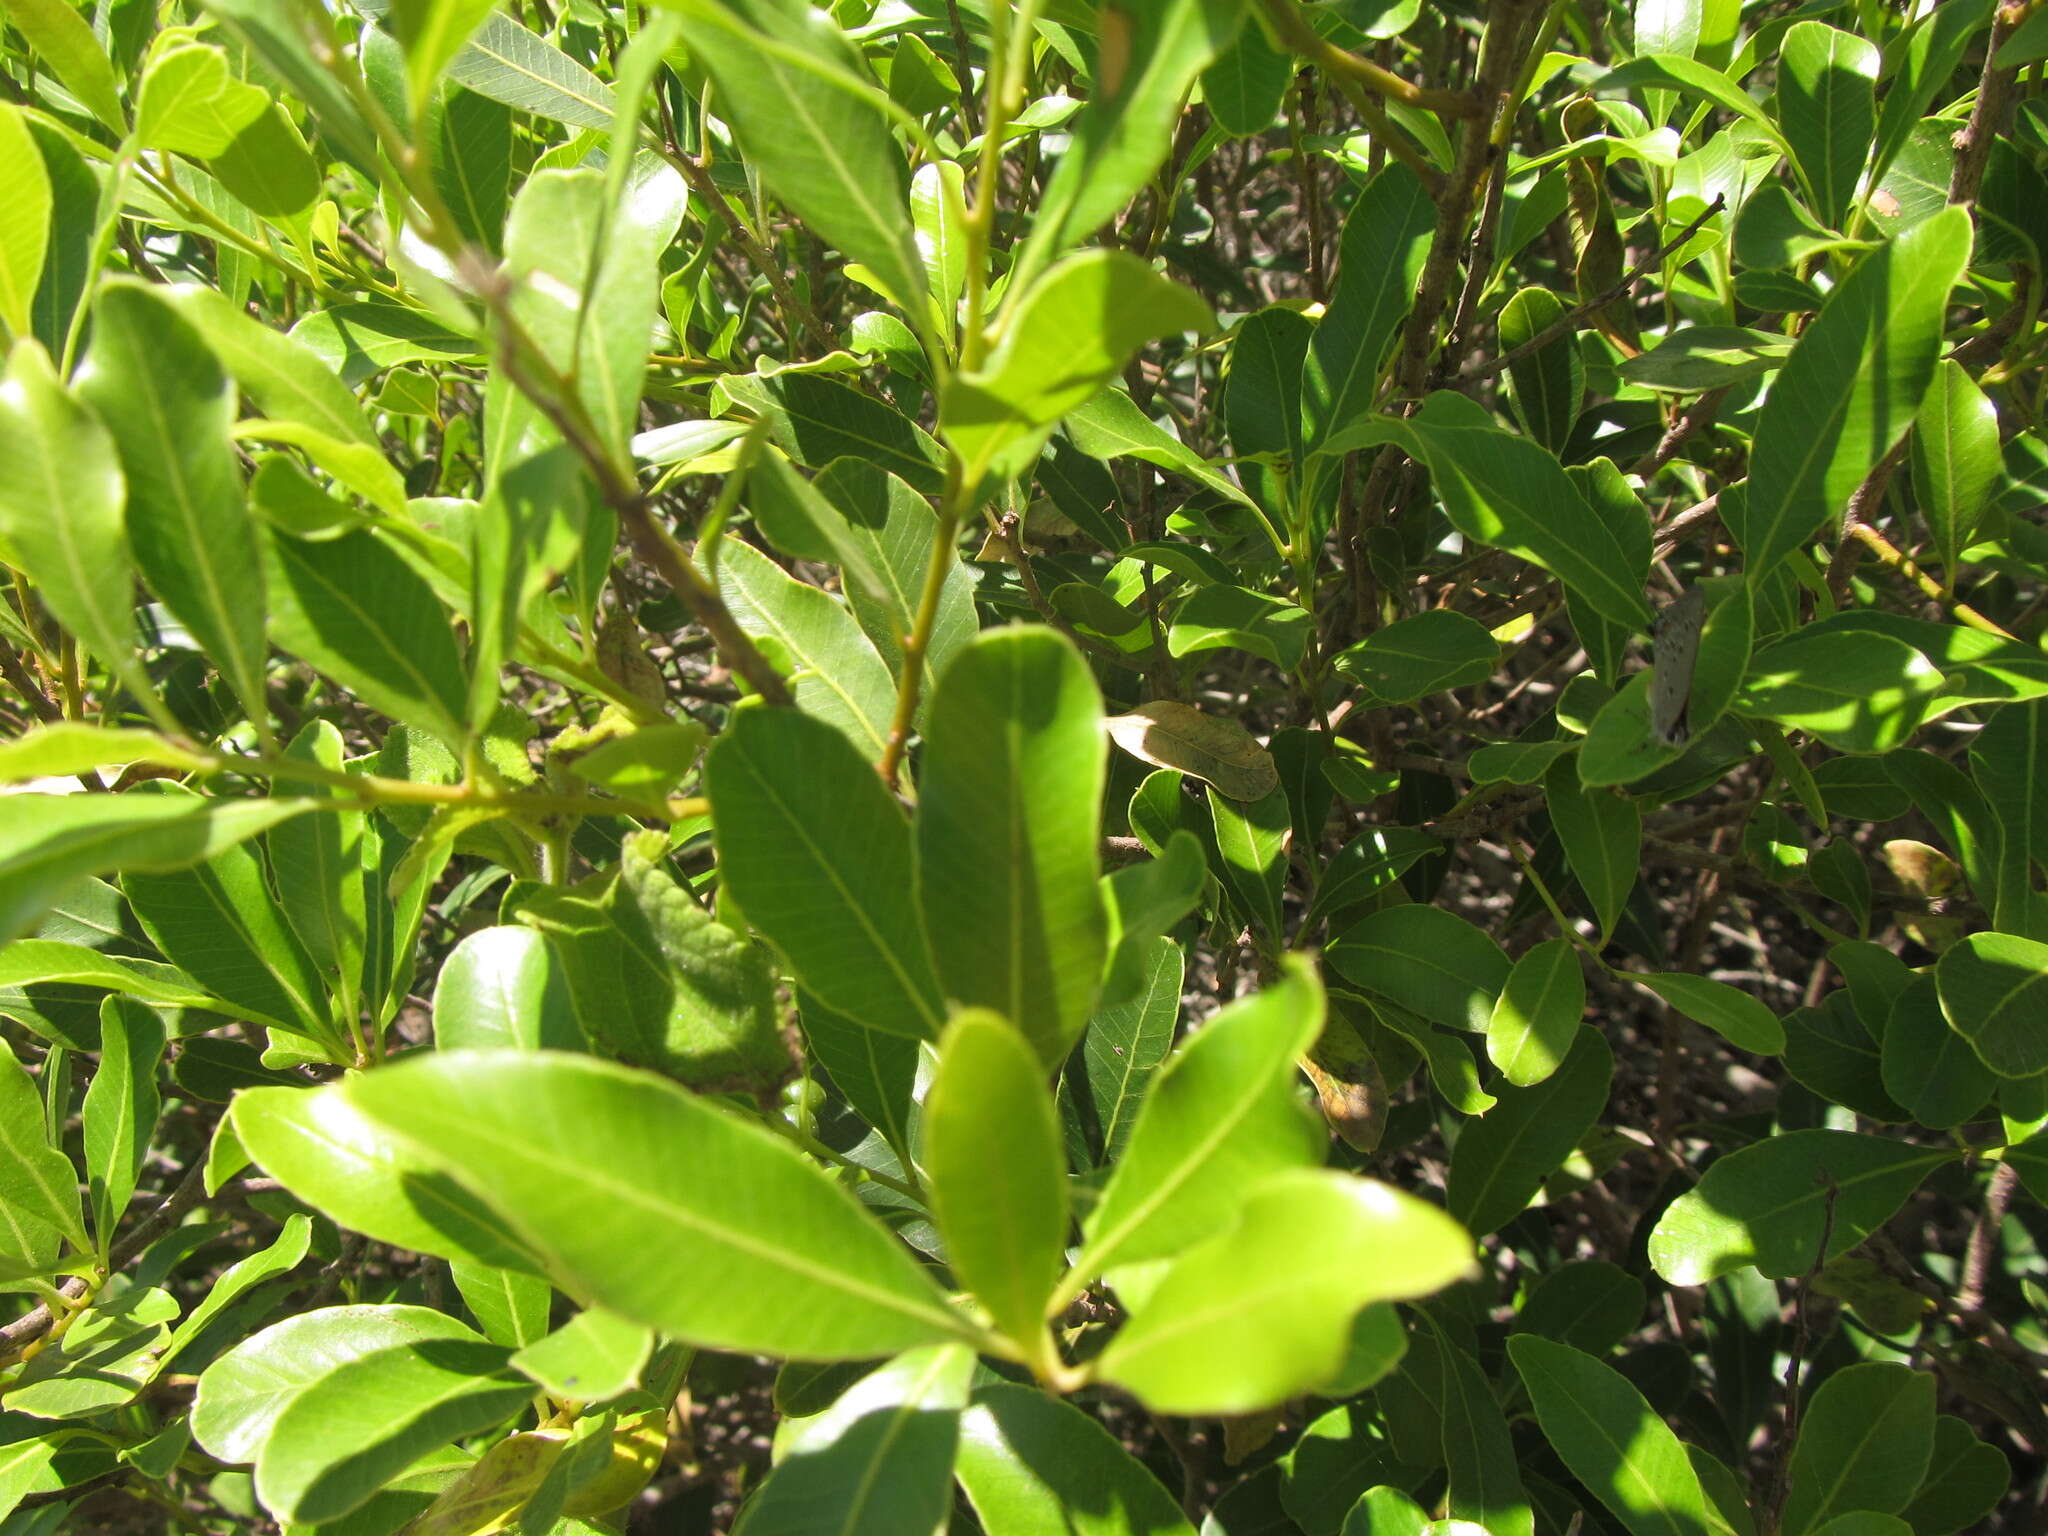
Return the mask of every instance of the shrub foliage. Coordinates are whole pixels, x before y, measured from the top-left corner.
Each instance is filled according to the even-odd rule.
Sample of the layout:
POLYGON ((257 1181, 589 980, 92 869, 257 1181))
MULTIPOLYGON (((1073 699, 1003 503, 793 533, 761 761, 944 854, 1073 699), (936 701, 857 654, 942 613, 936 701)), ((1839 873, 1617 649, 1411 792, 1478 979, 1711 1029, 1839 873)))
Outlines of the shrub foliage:
POLYGON ((6 733, 0 760, 0 1534, 93 1531, 961 1536, 1916 1536, 2037 1526, 2044 1496, 2048 1144, 2048 449, 2041 438, 2048 16, 2028 0, 1449 0, 0 0, 0 545, 6 733))

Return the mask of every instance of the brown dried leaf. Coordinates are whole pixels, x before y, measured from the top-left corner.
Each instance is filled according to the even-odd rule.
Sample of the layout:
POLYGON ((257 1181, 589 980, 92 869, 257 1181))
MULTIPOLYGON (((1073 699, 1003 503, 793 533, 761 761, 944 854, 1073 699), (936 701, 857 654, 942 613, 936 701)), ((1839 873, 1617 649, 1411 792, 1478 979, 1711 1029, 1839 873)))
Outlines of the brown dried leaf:
POLYGON ((1229 798, 1246 802, 1259 800, 1279 786, 1278 773, 1270 754, 1239 724, 1173 701, 1152 701, 1125 715, 1110 717, 1104 723, 1114 741, 1127 752, 1157 767, 1175 769, 1204 781, 1229 798))

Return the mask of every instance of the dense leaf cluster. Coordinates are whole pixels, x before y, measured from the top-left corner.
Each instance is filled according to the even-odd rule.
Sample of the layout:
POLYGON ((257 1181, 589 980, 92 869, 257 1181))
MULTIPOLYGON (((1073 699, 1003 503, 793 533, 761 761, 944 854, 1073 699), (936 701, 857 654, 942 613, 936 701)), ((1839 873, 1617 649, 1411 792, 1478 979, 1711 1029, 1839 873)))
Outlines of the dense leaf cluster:
POLYGON ((2028 0, 1455 0, 0 0, 0 677, 0 1536, 149 1529, 431 1536, 735 1530, 746 1536, 1918 1536, 2038 1528, 2047 1504, 2048 653, 2045 10, 2028 0))

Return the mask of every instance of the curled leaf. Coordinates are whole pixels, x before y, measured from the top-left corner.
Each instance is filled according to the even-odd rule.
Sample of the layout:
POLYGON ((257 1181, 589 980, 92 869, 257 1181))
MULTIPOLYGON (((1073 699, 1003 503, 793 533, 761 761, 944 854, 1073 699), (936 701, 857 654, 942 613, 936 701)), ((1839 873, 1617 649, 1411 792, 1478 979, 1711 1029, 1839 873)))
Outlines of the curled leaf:
POLYGON ((1241 725, 1174 701, 1150 701, 1131 713, 1107 718, 1104 723, 1116 744, 1139 759, 1157 767, 1175 769, 1207 782, 1227 798, 1242 801, 1260 800, 1279 785, 1278 773, 1271 756, 1241 725))

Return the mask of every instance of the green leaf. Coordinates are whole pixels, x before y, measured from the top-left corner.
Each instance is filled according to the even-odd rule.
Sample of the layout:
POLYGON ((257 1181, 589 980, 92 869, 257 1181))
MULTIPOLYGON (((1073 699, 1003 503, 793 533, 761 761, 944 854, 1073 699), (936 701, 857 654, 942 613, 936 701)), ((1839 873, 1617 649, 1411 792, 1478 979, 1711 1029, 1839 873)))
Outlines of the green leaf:
POLYGON ((1243 0, 1163 0, 1158 4, 1119 10, 1099 23, 1106 33, 1091 83, 1087 108, 1071 123, 1069 144, 1038 200, 1028 237, 1011 268, 1011 284, 1023 285, 1051 261, 1081 243, 1125 207, 1167 158, 1186 95, 1198 76, 1235 39, 1244 13, 1243 0))
POLYGON ((907 1351, 857 1382, 824 1412, 792 1423, 777 1463, 734 1527, 735 1536, 801 1536, 827 1530, 846 1536, 894 1536, 938 1530, 946 1523, 952 1503, 952 1476, 960 1424, 975 1363, 972 1352, 954 1343, 907 1351))
POLYGON ((832 1008, 869 1027, 916 1038, 936 1038, 943 1016, 939 984, 914 901, 912 831, 872 768, 834 728, 796 713, 754 709, 742 711, 709 751, 703 775, 713 808, 722 880, 741 910, 781 949, 802 984, 832 1008))
POLYGON ((1447 1524, 1469 1523, 1493 1536, 1534 1536, 1534 1514, 1518 1470, 1514 1443, 1500 1403, 1477 1361, 1439 1332, 1439 1357, 1442 1362, 1442 1448, 1448 1479, 1446 1502, 1453 1518, 1447 1524))
POLYGON ((81 878, 116 871, 172 870, 202 861, 307 809, 303 804, 254 800, 206 800, 191 796, 128 794, 117 796, 0 796, 0 923, 0 942, 20 936, 81 878))
POLYGON ((43 349, 31 341, 15 342, 0 389, 0 456, 12 469, 0 479, 0 534, 58 622, 111 668, 138 699, 154 698, 154 687, 136 654, 132 612, 134 577, 122 516, 126 487, 112 438, 92 412, 66 392, 43 349))
POLYGON ((1743 327, 1696 325, 1674 329, 1639 356, 1625 360, 1619 370, 1624 380, 1656 390, 1687 394, 1729 386, 1781 368, 1793 344, 1785 336, 1743 327))
POLYGON ((2001 832, 1997 866, 1998 882, 1993 908, 1995 926, 2012 931, 2032 932, 2031 910, 2039 899, 2033 889, 2032 865, 2037 862, 2048 863, 2048 703, 2036 699, 1999 708, 1971 744, 1970 759, 1977 785, 1991 807, 2001 832))
POLYGON ((1940 1005, 1937 979, 1929 974, 1914 975, 1889 1009, 1880 1014, 1881 1075, 1885 1090, 1921 1124, 1944 1130, 1957 1128, 1984 1108, 2000 1082, 1976 1054, 1966 1037, 1950 1027, 1940 1005))
MULTIPOLYGON (((1585 395, 1585 371, 1576 336, 1568 330, 1507 367, 1510 402, 1526 433, 1551 451, 1561 453, 1578 417, 1585 395)), ((1504 353, 1514 351, 1530 343, 1566 314, 1565 302, 1547 288, 1531 287, 1517 291, 1502 309, 1498 323, 1499 344, 1504 353)), ((1629 366, 1638 360, 1632 358, 1622 366, 1627 377, 1629 366)))
POLYGON ((65 86, 103 125, 117 135, 125 134, 127 125, 122 112, 115 73, 106 52, 94 34, 90 22, 67 0, 5 0, 5 14, 40 58, 65 86))
POLYGON ((253 719, 261 723, 268 713, 263 691, 265 586, 259 546, 236 468, 228 430, 234 415, 234 390, 202 338, 154 289, 133 281, 106 285, 96 304, 92 348, 78 377, 79 394, 98 414, 112 435, 127 481, 126 529, 137 565, 148 583, 214 662, 253 719))
POLYGON ((709 74, 746 160, 773 192, 828 241, 875 273, 922 331, 926 327, 919 300, 926 289, 924 269, 912 241, 908 166, 891 133, 889 118, 847 39, 822 15, 749 0, 663 0, 681 16, 683 34, 695 61, 709 74))
POLYGON ((68 1158, 50 1143, 43 1095, 10 1048, 0 1051, 0 1179, 0 1275, 8 1279, 52 1273, 65 1240, 82 1253, 92 1251, 80 1214, 77 1176, 68 1158))
POLYGON ((1538 1278, 1524 1300, 1511 1332, 1535 1334, 1598 1357, 1607 1353, 1637 1329, 1646 1299, 1644 1283, 1630 1272, 1602 1259, 1568 1261, 1538 1278))
POLYGON ((1472 924, 1442 908, 1405 903, 1373 912, 1335 937, 1326 953, 1329 964, 1348 979, 1434 1022, 1459 1030, 1486 1031, 1493 1009, 1511 971, 1511 963, 1495 941, 1472 924))
POLYGON ((1789 155, 1791 150, 1777 124, 1760 105, 1720 70, 1693 59, 1669 53, 1659 53, 1636 58, 1600 76, 1595 87, 1601 90, 1651 87, 1672 90, 1703 99, 1740 116, 1760 130, 1766 139, 1789 155))
POLYGON ((1272 1175, 1250 1191, 1234 1224, 1182 1253, 1100 1357, 1100 1372, 1158 1412, 1198 1415, 1254 1412, 1327 1382, 1343 1362, 1354 1315, 1369 1303, 1430 1295, 1471 1268, 1470 1238, 1433 1206, 1383 1184, 1328 1170, 1300 1170, 1272 1175))
POLYGON ((1773 1279, 1797 1276, 1853 1247, 1890 1218, 1933 1169, 1957 1156, 1951 1149, 1919 1147, 1844 1131, 1814 1129, 1784 1132, 1718 1159, 1697 1185, 1667 1208, 1650 1237, 1649 1256, 1657 1272, 1673 1285, 1698 1285, 1751 1264, 1773 1279))
POLYGON ((726 375, 712 388, 711 407, 720 413, 735 407, 768 422, 773 442, 799 464, 821 469, 840 457, 854 456, 896 475, 924 495, 938 495, 944 490, 946 455, 937 441, 897 409, 828 376, 791 369, 770 375, 726 375))
POLYGON ((2048 998, 2048 944, 2006 933, 1980 932, 1966 936, 1944 953, 1935 969, 1942 1011, 1955 1031, 1967 1039, 1985 1066, 2002 1078, 2026 1078, 2048 1069, 2048 1013, 2042 1005, 2048 998))
MULTIPOLYGON (((773 448, 762 448, 747 474, 744 499, 760 530, 775 547, 794 558, 838 565, 846 592, 860 591, 871 603, 889 595, 893 586, 840 509, 797 471, 783 455, 773 448)), ((931 521, 928 507, 922 507, 927 521, 931 521)))
POLYGON ((127 998, 109 997, 100 1008, 101 1058, 83 1104, 83 1142, 94 1229, 102 1252, 107 1249, 133 1195, 155 1131, 161 1102, 156 1079, 166 1044, 165 1022, 157 1012, 127 998))
POLYGON ((1068 1402, 1031 1387, 993 1381, 978 1388, 962 1420, 954 1470, 987 1536, 1036 1536, 1065 1529, 1090 1536, 1194 1536, 1194 1529, 1166 1489, 1101 1424, 1068 1402))
POLYGON ((1552 571, 1605 618, 1636 631, 1649 627, 1650 614, 1640 595, 1648 563, 1626 550, 1609 524, 1596 514, 1555 457, 1532 440, 1502 430, 1483 406, 1456 391, 1439 390, 1426 398, 1420 411, 1404 422, 1384 416, 1367 419, 1327 441, 1321 451, 1332 454, 1394 441, 1427 466, 1450 521, 1467 538, 1507 550, 1552 571))
POLYGON ((1610 1510, 1633 1536, 1698 1536, 1711 1529, 1705 1496, 1682 1444, 1624 1375, 1576 1349, 1526 1333, 1509 1339, 1508 1353, 1531 1397, 1541 1430, 1575 1477, 1610 1510))
POLYGON ((419 1459, 423 1449, 479 1433, 511 1417, 532 1399, 532 1383, 506 1367, 509 1349, 473 1336, 432 1338, 364 1352, 312 1373, 278 1412, 256 1457, 255 1488, 258 1499, 279 1519, 313 1522, 337 1520, 364 1503, 387 1481, 419 1459))
POLYGON ((1690 973, 1668 972, 1637 975, 1632 978, 1686 1017, 1715 1031, 1740 1049, 1763 1055, 1780 1055, 1785 1046, 1783 1026, 1764 1004, 1734 986, 1690 973))
POLYGON ((1759 651, 1732 705, 1736 710, 1809 731, 1844 753, 1884 753, 1901 746, 1917 729, 1946 681, 1939 669, 1917 650, 1887 635, 1838 630, 1796 633, 1759 651))
POLYGON ((1407 704, 1434 693, 1486 680, 1499 663, 1500 647, 1484 627, 1465 615, 1448 609, 1433 609, 1381 628, 1329 659, 1331 667, 1369 689, 1374 704, 1407 704))
POLYGON ((237 383, 268 416, 308 426, 339 442, 360 444, 383 453, 379 440, 351 391, 301 335, 281 332, 246 314, 217 291, 192 285, 163 290, 170 303, 202 336, 237 383))
POLYGON ((1326 311, 1317 323, 1300 376, 1302 432, 1308 450, 1321 448, 1335 433, 1364 416, 1374 405, 1382 364, 1400 321, 1411 307, 1424 256, 1437 221, 1436 206, 1421 178, 1406 166, 1392 162, 1366 185, 1347 215, 1341 239, 1338 274, 1326 311))
POLYGON ((1557 1070, 1578 1033, 1586 999, 1585 979, 1576 944, 1560 937, 1540 942, 1515 962, 1486 1026, 1488 1057, 1512 1085, 1525 1087, 1540 1083, 1557 1070))
MULTIPOLYGON (((1080 1166, 1110 1167, 1119 1161, 1131 1136, 1138 1111, 1171 1046, 1178 1018, 1185 967, 1181 947, 1169 938, 1156 937, 1139 944, 1134 963, 1142 971, 1134 996, 1096 1012, 1064 1070, 1060 1087, 1069 1133, 1069 1160, 1080 1166)), ((1189 835, 1182 846, 1196 841, 1189 835)))
POLYGON ((1829 296, 1820 314, 1795 345, 1759 416, 1747 488, 1730 523, 1754 582, 1807 540, 1843 507, 1856 488, 1910 427, 1934 374, 1948 298, 1968 259, 1971 235, 1968 213, 1954 209, 1937 214, 1868 256, 1829 296))
POLYGON ((1787 1472, 1789 1486, 1780 1527, 1788 1536, 1801 1536, 1846 1513, 1867 1510, 1890 1515, 1907 1507, 1928 1471, 1934 1440, 1936 1380, 1933 1374, 1890 1363, 1871 1362, 1846 1366, 1826 1378, 1805 1407, 1787 1472))
POLYGON ((1299 667, 1312 623, 1311 616, 1296 604, 1235 585, 1208 585, 1190 594, 1177 608, 1167 632, 1168 653, 1176 658, 1218 648, 1238 648, 1260 656, 1287 671, 1299 667))
POLYGON ((1143 1102, 1127 1149, 1084 1227, 1085 1246, 1073 1272, 1085 1279, 1102 1268, 1170 1255, 1207 1234, 1239 1208, 1246 1192, 1271 1175, 1310 1164, 1319 1154, 1321 1131, 1311 1131, 1295 1093, 1296 1061, 1321 1032, 1324 1009, 1322 986, 1304 960, 1289 959, 1278 983, 1224 1008, 1169 1059, 1143 1102))
POLYGON ((262 89, 233 77, 224 50, 205 44, 186 41, 154 53, 142 75, 133 140, 143 148, 173 151, 207 159, 224 153, 240 133, 267 109, 270 99, 262 89))
POLYGON ((140 959, 129 960, 104 955, 80 944, 44 939, 22 939, 0 948, 0 987, 9 990, 54 983, 84 986, 133 998, 162 1008, 208 1008, 216 999, 174 967, 140 959))
POLYGON ((1979 517, 2001 473, 2002 461, 1996 407, 1958 362, 1945 358, 1938 366, 1917 414, 1910 443, 1910 467, 1915 499, 1930 530, 1945 572, 1955 572, 1961 551, 1971 542, 1979 517))
POLYGON ((961 455, 970 486, 989 473, 1009 479, 1026 472, 1036 460, 1053 426, 1119 375, 1137 349, 1157 337, 1214 329, 1214 312, 1191 290, 1167 279, 1128 252, 1098 249, 1077 253, 1046 269, 1007 312, 998 342, 982 368, 954 375, 940 396, 940 430, 961 455))
POLYGON ((430 316, 391 304, 363 302, 337 305, 310 314, 289 332, 290 339, 308 351, 352 387, 391 367, 418 362, 478 361, 478 345, 467 337, 456 335, 430 316))
POLYGON ((210 157, 209 165, 223 188, 249 211, 298 231, 310 226, 310 210, 322 191, 321 170, 289 116, 276 103, 266 101, 265 109, 237 134, 225 150, 210 157))
POLYGON ((784 1140, 653 1075, 584 1057, 555 1053, 439 1053, 357 1078, 344 1088, 349 1102, 492 1205, 539 1250, 560 1289, 685 1340, 709 1347, 805 1359, 863 1358, 966 1336, 967 1329, 913 1260, 843 1187, 822 1173, 784 1140), (535 1126, 578 1126, 574 1140, 534 1135, 535 1126), (729 1170, 725 1178, 705 1179, 707 1167, 729 1170))
POLYGON ((1272 128, 1294 72, 1292 53, 1276 48, 1259 25, 1248 22, 1239 30, 1235 43, 1225 49, 1201 75, 1203 99, 1218 126, 1233 137, 1251 137, 1272 128))
POLYGON ((157 1362, 159 1377, 185 1348, 237 1300, 263 1282, 290 1271, 305 1258, 311 1246, 313 1219, 303 1212, 287 1217, 276 1241, 230 1264, 207 1290, 203 1299, 177 1323, 157 1362))
POLYGON ((308 952, 292 932, 267 883, 264 867, 253 847, 237 844, 187 868, 161 872, 127 871, 122 880, 123 892, 156 948, 214 994, 254 1017, 329 1044, 333 1039, 327 989, 308 952))
POLYGON ((893 718, 895 691, 888 669, 851 615, 829 594, 789 576, 765 556, 733 538, 719 548, 718 577, 720 591, 742 629, 754 638, 773 638, 794 665, 792 692, 799 710, 837 727, 860 753, 875 761, 881 758, 893 718))
POLYGON ((1800 178, 1816 211, 1829 227, 1843 228, 1876 128, 1874 90, 1880 63, 1879 49, 1868 40, 1818 21, 1801 21, 1787 30, 1780 46, 1778 72, 1778 114, 1800 178))
POLYGON ((1284 939, 1283 895, 1288 866, 1287 848, 1292 835, 1292 824, 1285 792, 1277 788, 1258 801, 1243 803, 1218 795, 1207 797, 1223 881, 1239 910, 1277 947, 1284 939))
POLYGON ((637 1387, 657 1341, 652 1331, 598 1308, 582 1310, 561 1327, 518 1350, 509 1363, 561 1400, 602 1404, 637 1387))
MULTIPOLYGON (((355 1017, 369 928, 363 872, 365 812, 323 806, 319 813, 283 823, 266 836, 266 846, 276 878, 279 903, 294 933, 318 968, 340 1018, 355 1017)), ((285 755, 340 774, 344 769, 344 745, 339 731, 331 723, 316 719, 300 731, 285 755)), ((273 781, 272 793, 307 792, 310 787, 279 780, 273 781)), ((318 787, 313 798, 332 802, 340 793, 331 787, 318 787)))
POLYGON ((1598 1031, 1586 1030, 1579 1033, 1560 1067, 1542 1082, 1527 1088, 1500 1087, 1497 1103, 1480 1118, 1462 1127, 1451 1160, 1446 1207, 1476 1235, 1490 1234, 1522 1212, 1550 1175, 1560 1168, 1597 1122, 1606 1104, 1613 1072, 1613 1054, 1598 1031))
POLYGON ((0 103, 0 286, 0 317, 15 340, 32 334, 31 309, 44 269, 49 246, 53 192, 44 160, 19 108, 10 103, 0 103))
POLYGON ((954 1016, 940 1042, 937 1070, 925 1101, 923 1155, 934 1211, 954 1275, 981 1302, 998 1328, 1030 1352, 1047 1348, 1043 1314, 1063 1260, 1068 1221, 1067 1196, 1058 1122, 1040 1059, 1012 1024, 985 1009, 966 1009, 954 1016))
POLYGON ((1641 858, 1643 833, 1640 813, 1634 801, 1612 789, 1582 786, 1575 763, 1562 758, 1552 766, 1544 781, 1545 803, 1564 850, 1567 862, 1597 919, 1599 943, 1606 944, 1636 883, 1641 858))
POLYGON ((443 71, 496 8, 496 0, 396 0, 390 12, 396 34, 406 51, 408 95, 417 114, 423 112, 443 71))
POLYGON ((237 1093, 229 1113, 234 1135, 251 1158, 299 1198, 344 1226, 380 1242, 444 1258, 534 1273, 539 1259, 487 1208, 378 1125, 365 1118, 339 1092, 264 1086, 237 1093))
POLYGON ((273 533, 267 543, 272 630, 280 646, 331 676, 376 709, 398 721, 418 726, 454 745, 463 741, 468 686, 447 613, 426 582, 374 534, 360 530, 315 543, 273 533))
POLYGON ((1325 917, 1335 917, 1347 908, 1363 903, 1394 882, 1419 859, 1441 851, 1442 845, 1436 838, 1410 828, 1386 827, 1367 829, 1338 851, 1324 868, 1303 921, 1304 928, 1325 917))
MULTIPOLYGON (((203 0, 203 9, 227 23, 299 101, 305 102, 318 118, 321 131, 354 167, 374 182, 379 164, 374 135, 345 88, 321 63, 315 51, 315 33, 303 11, 281 9, 267 0, 203 0)), ((320 43, 332 48, 331 36, 320 43)))
MULTIPOLYGON (((864 561, 879 581, 879 589, 871 592, 855 584, 843 583, 848 607, 893 674, 901 674, 904 640, 914 625, 939 528, 929 503, 902 479, 860 459, 847 457, 829 463, 813 483, 844 518, 846 539, 863 553, 864 561)), ((930 693, 953 656, 976 633, 972 580, 967 565, 956 558, 949 564, 925 652, 926 686, 921 702, 928 708, 930 693)))
POLYGON ((570 1007, 566 980, 551 959, 543 935, 525 926, 494 926, 471 933, 459 943, 440 967, 433 998, 434 1043, 441 1049, 513 1048, 534 1049, 576 1049, 582 1045, 570 1007))
POLYGON ((929 714, 916 825, 918 898, 944 990, 955 1003, 989 1007, 1016 1025, 1049 1068, 1063 1059, 1093 1008, 1108 947, 1098 883, 1099 813, 1105 775, 1099 694, 1086 662, 1066 639, 1047 629, 1011 628, 984 633, 962 649, 942 679, 929 714))
POLYGON ((814 998, 799 993, 799 1009, 804 1035, 812 1056, 857 1113, 885 1139, 904 1165, 909 1165, 915 1120, 920 1112, 913 1096, 922 1058, 917 1039, 869 1028, 833 1011, 814 998))
POLYGON ((1916 1536, 1942 1536, 1974 1526, 1994 1509, 2010 1482, 2010 1468, 2002 1451, 1980 1440, 1965 1420, 1943 1413, 1934 1422, 1934 1449, 1927 1478, 1900 1515, 1916 1536))

